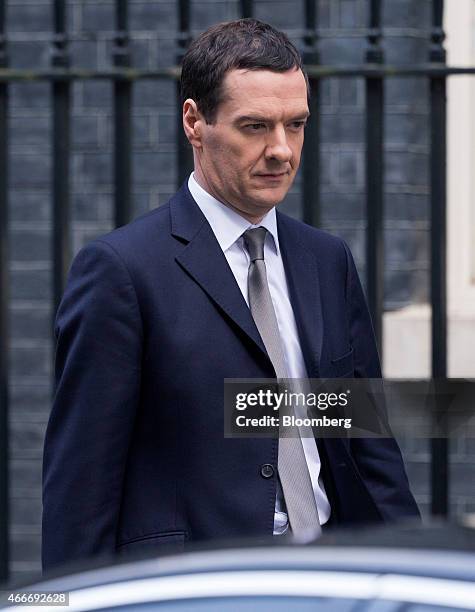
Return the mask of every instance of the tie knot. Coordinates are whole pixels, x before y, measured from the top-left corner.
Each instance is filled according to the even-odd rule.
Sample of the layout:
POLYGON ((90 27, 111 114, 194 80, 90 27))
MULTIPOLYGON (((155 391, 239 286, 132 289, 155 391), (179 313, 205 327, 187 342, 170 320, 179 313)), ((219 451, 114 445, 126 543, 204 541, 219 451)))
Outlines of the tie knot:
POLYGON ((244 232, 243 236, 245 245, 250 257, 251 261, 253 262, 257 260, 264 260, 264 245, 265 239, 267 232, 266 228, 262 227, 257 227, 259 228, 249 229, 244 232))

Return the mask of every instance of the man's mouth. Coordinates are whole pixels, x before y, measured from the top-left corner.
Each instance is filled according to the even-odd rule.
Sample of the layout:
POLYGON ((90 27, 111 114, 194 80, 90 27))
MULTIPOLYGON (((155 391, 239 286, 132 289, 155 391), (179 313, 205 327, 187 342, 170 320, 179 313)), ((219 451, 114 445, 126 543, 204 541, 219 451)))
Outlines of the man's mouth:
POLYGON ((267 178, 280 178, 288 174, 286 173, 288 172, 282 172, 278 173, 260 173, 256 176, 267 178))

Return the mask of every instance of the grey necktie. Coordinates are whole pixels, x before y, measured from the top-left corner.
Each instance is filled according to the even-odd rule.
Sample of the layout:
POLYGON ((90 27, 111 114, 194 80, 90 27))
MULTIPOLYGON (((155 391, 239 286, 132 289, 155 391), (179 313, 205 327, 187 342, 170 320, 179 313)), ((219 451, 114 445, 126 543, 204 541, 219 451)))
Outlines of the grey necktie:
MULTIPOLYGON (((321 531, 315 498, 301 440, 297 429, 291 438, 287 427, 285 437, 283 427, 279 427, 279 439, 278 470, 292 532, 298 538, 305 540, 310 539, 321 531)), ((264 244, 267 230, 263 227, 248 230, 242 235, 251 261, 248 273, 248 289, 250 309, 259 332, 275 370, 278 379, 288 378, 278 325, 268 285, 264 255, 264 244)))

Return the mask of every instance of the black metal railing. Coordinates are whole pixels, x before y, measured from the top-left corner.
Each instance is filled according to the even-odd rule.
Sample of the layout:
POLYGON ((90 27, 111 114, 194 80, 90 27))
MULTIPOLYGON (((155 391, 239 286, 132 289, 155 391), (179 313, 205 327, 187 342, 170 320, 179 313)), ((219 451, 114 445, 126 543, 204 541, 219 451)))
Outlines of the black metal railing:
MULTIPOLYGON (((446 277, 446 78, 442 75, 430 77, 430 129, 431 137, 430 160, 431 226, 431 283, 432 323, 431 335, 432 341, 432 377, 444 379, 447 375, 447 300, 446 277)), ((448 515, 449 460, 449 442, 447 438, 433 438, 431 442, 431 489, 432 493, 431 506, 433 515, 448 515)), ((432 4, 433 10, 433 24, 431 36, 430 61, 435 64, 446 65, 446 55, 443 44, 445 36, 443 29, 443 0, 434 0, 432 4)))
MULTIPOLYGON (((71 249, 69 231, 70 221, 70 106, 71 82, 67 80, 52 80, 53 122, 53 175, 52 179, 53 213, 53 287, 54 313, 58 307, 64 288, 64 284, 71 256, 71 249)), ((51 62, 52 68, 67 71, 70 65, 70 60, 68 52, 68 40, 66 32, 66 4, 60 0, 54 0, 54 34, 52 47, 51 62)))
MULTIPOLYGON (((310 93, 309 108, 312 119, 308 122, 303 155, 303 193, 307 194, 314 194, 309 198, 303 198, 303 218, 305 222, 318 227, 320 223, 319 180, 319 173, 315 170, 320 167, 319 158, 319 147, 314 145, 320 142, 320 80, 316 78, 309 78, 310 93)), ((318 15, 316 3, 311 0, 305 0, 305 24, 306 28, 303 39, 303 60, 306 65, 319 66, 318 37, 317 27, 318 23, 318 15)))
MULTIPOLYGON (((383 185, 384 163, 384 76, 368 76, 366 80, 366 146, 367 230, 366 249, 367 287, 368 305, 374 317, 374 326, 376 338, 381 351, 383 346, 382 329, 384 262, 383 228, 384 208, 384 190, 383 185)), ((384 55, 380 43, 382 34, 381 27, 381 2, 377 0, 371 0, 370 19, 366 57, 367 64, 378 66, 384 64, 384 55)))
MULTIPOLYGON (((312 118, 306 133, 303 174, 303 215, 307 222, 318 225, 320 218, 319 192, 320 108, 320 88, 322 79, 333 77, 360 77, 366 80, 366 176, 367 218, 366 249, 367 293, 379 345, 382 350, 384 247, 383 239, 384 201, 384 120, 384 82, 386 78, 415 76, 428 79, 430 83, 431 280, 432 330, 432 376, 443 379, 447 373, 446 252, 446 79, 453 74, 475 74, 475 68, 447 67, 443 42, 443 0, 433 0, 431 41, 427 63, 406 66, 387 65, 382 51, 381 0, 369 0, 369 17, 365 63, 358 66, 324 66, 319 63, 318 1, 304 0, 305 23, 301 33, 303 56, 310 81, 312 118)), ((178 79, 180 62, 191 40, 191 0, 178 0, 177 65, 155 70, 139 70, 132 67, 128 21, 127 0, 116 0, 116 28, 111 69, 94 71, 78 69, 69 65, 66 0, 53 0, 54 27, 51 68, 46 70, 16 70, 8 68, 7 43, 5 35, 5 2, 0 2, 0 580, 6 579, 8 567, 8 439, 8 267, 9 255, 7 246, 8 148, 7 120, 9 83, 43 81, 51 84, 53 105, 53 298, 56 306, 63 291, 71 254, 70 229, 70 147, 71 85, 76 80, 107 80, 114 84, 114 153, 115 223, 119 227, 132 217, 131 192, 133 181, 131 169, 132 111, 132 92, 135 82, 144 79, 178 79)), ((446 440, 432 440, 432 514, 445 516, 448 511, 448 444, 446 440)), ((192 156, 181 126, 181 106, 177 103, 177 178, 180 185, 192 168, 192 156)), ((241 0, 241 16, 252 16, 254 4, 251 0, 241 0)))
MULTIPOLYGON (((8 116, 8 84, 0 81, 0 581, 8 576, 8 536, 9 512, 8 493, 9 489, 8 476, 8 373, 9 365, 8 360, 9 346, 8 323, 9 287, 8 278, 8 136, 7 120, 8 116)), ((8 60, 5 35, 5 4, 0 2, 0 70, 7 70, 8 60)))
MULTIPOLYGON (((115 201, 115 222, 116 226, 124 225, 132 219, 131 177, 132 100, 132 82, 127 79, 117 79, 114 84, 114 180, 116 188, 114 193, 115 201)), ((129 45, 128 22, 128 1, 122 0, 116 3, 116 32, 114 54, 113 58, 115 67, 119 70, 131 66, 131 57, 129 45)))

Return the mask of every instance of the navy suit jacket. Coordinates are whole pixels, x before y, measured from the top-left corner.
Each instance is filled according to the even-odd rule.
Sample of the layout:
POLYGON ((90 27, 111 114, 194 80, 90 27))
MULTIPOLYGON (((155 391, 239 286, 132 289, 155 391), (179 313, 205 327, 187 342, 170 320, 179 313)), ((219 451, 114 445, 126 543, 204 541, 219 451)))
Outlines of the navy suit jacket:
MULTIPOLYGON (((276 375, 245 301, 208 223, 185 185, 167 204, 84 247, 74 260, 56 322, 56 393, 46 435, 43 472, 43 568, 98 554, 150 549, 218 538, 272 535, 277 477, 264 478, 259 470, 263 464, 277 465, 278 439, 224 439, 223 378, 272 378, 276 375)), ((277 212, 279 240, 308 377, 380 377, 380 367, 371 323, 352 257, 344 241, 277 212)), ((332 522, 344 524, 387 521, 419 513, 410 492, 399 449, 393 439, 318 440, 324 480, 332 508, 332 522)))

